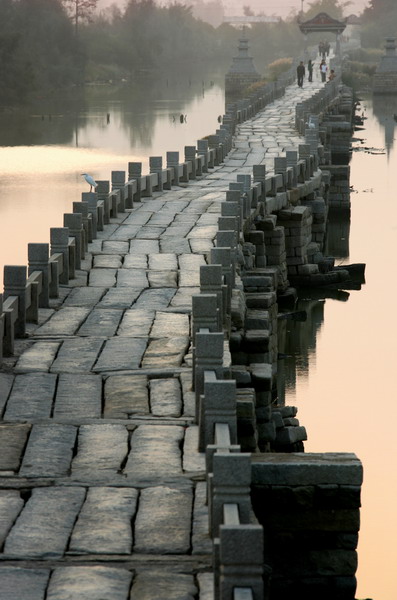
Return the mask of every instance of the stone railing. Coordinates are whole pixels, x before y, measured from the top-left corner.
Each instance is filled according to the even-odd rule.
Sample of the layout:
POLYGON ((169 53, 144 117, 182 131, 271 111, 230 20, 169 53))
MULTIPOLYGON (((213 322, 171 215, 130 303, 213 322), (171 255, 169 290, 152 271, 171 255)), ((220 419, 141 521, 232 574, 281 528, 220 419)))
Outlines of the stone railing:
POLYGON ((110 223, 111 218, 132 208, 134 202, 140 201, 142 197, 150 197, 154 191, 170 190, 172 185, 185 184, 220 164, 231 148, 232 138, 228 127, 207 139, 198 140, 197 147, 188 145, 185 149, 185 160, 180 162, 178 152, 167 152, 167 167, 163 168, 162 157, 150 157, 150 174, 142 175, 142 163, 128 163, 128 179, 125 171, 112 171, 112 181, 99 181, 96 193, 82 193, 82 202, 73 202, 73 212, 64 214, 64 227, 50 229, 50 243, 33 243, 28 245, 28 258, 29 266, 4 266, 4 293, 0 295, 0 359, 14 353, 15 338, 25 338, 27 322, 38 323, 38 308, 48 308, 50 299, 59 297, 59 285, 66 285, 75 278, 88 249, 88 244, 97 238, 97 231, 103 231, 104 227, 110 223))
MULTIPOLYGON (((199 140, 197 146, 185 147, 185 162, 180 162, 178 152, 167 152, 167 167, 163 168, 162 157, 150 157, 150 174, 142 175, 142 163, 128 163, 128 175, 123 171, 112 171, 112 182, 98 181, 97 192, 82 193, 82 202, 73 202, 73 212, 64 214, 64 227, 50 229, 50 244, 31 243, 28 248, 29 269, 25 266, 4 266, 4 292, 0 297, 0 356, 13 354, 15 337, 25 338, 27 322, 38 323, 38 309, 48 307, 50 298, 56 298, 59 294, 59 285, 67 285, 70 280, 74 279, 90 243, 110 222, 111 218, 133 207, 133 203, 150 196, 154 192, 170 189, 172 185, 185 184, 219 165, 231 149, 232 135, 228 133, 229 126, 222 134, 199 140)), ((286 157, 275 159, 275 174, 268 174, 264 165, 253 166, 253 184, 249 175, 238 175, 236 183, 232 183, 223 203, 216 248, 212 249, 212 264, 222 264, 222 273, 227 281, 234 278, 233 270, 227 263, 230 252, 235 265, 237 240, 241 230, 251 228, 251 208, 255 208, 260 200, 264 201, 266 215, 287 204, 286 192, 297 184, 309 180, 316 166, 316 157, 310 154, 310 145, 301 144, 298 151, 287 152, 286 157), (225 246, 234 236, 233 251, 226 250, 225 246), (231 226, 235 221, 237 229, 234 234, 229 233, 231 226)), ((230 308, 231 294, 223 289, 222 323, 230 322, 230 308)), ((203 286, 211 286, 211 275, 207 282, 203 275, 203 286)))

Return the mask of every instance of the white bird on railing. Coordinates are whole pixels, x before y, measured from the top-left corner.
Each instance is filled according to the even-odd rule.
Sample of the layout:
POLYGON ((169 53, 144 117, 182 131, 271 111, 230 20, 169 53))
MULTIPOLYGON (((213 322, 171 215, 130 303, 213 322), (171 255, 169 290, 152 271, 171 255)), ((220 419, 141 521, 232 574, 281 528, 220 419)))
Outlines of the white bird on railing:
POLYGON ((82 175, 90 186, 90 191, 91 193, 93 186, 95 189, 98 185, 97 183, 92 176, 86 173, 83 173, 82 175))

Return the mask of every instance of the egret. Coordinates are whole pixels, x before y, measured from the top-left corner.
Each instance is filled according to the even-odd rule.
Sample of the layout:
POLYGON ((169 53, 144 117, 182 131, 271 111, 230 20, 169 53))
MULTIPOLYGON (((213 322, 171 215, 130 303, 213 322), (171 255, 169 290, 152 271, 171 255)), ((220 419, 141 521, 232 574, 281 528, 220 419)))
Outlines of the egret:
POLYGON ((82 175, 90 186, 90 191, 91 193, 93 186, 95 189, 98 185, 92 176, 86 173, 83 173, 82 175))

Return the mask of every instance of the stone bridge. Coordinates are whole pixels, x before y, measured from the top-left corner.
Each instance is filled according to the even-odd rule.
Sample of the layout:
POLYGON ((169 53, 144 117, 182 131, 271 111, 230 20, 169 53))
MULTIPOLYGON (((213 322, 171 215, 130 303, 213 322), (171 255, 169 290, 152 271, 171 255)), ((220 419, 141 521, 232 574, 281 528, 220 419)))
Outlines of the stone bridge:
POLYGON ((112 172, 112 182, 100 181, 96 194, 86 194, 64 218, 64 227, 51 229, 51 244, 29 244, 29 267, 5 267, 4 293, 0 303, 0 346, 3 354, 0 380, 0 600, 184 600, 290 598, 354 599, 359 500, 362 472, 359 460, 352 454, 301 454, 306 431, 296 418, 296 409, 277 402, 277 322, 281 305, 295 299, 290 283, 345 276, 336 274, 321 254, 330 202, 347 205, 331 154, 349 145, 352 98, 339 81, 296 88, 292 75, 282 86, 258 92, 256 97, 228 108, 218 133, 187 148, 182 163, 176 152, 168 152, 166 168, 161 157, 152 157, 150 173, 142 176, 139 163, 129 163, 127 172, 112 172))

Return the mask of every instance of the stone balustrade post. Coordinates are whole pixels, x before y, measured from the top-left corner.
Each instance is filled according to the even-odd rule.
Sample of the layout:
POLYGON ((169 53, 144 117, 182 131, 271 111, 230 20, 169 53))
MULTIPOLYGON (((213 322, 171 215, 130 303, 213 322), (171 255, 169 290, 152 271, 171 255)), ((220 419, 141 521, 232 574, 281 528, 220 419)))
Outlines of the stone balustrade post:
POLYGON ((18 297, 18 317, 15 324, 15 336, 21 338, 25 337, 26 331, 26 314, 27 310, 26 295, 27 267, 25 266, 4 266, 4 290, 3 299, 5 300, 11 296, 15 296, 18 297))
POLYGON ((238 203, 240 209, 239 212, 239 232, 241 232, 243 227, 244 219, 244 205, 242 195, 242 183, 229 184, 237 187, 237 189, 229 189, 226 193, 226 202, 234 202, 238 203))
POLYGON ((224 370, 223 365, 224 341, 224 336, 223 332, 210 332, 207 330, 201 330, 196 333, 195 346, 195 371, 194 388, 196 399, 196 422, 198 424, 200 395, 204 393, 204 371, 213 370, 220 379, 223 379, 224 370))
POLYGON ((251 455, 248 453, 233 453, 220 451, 213 454, 212 461, 213 470, 211 480, 212 493, 210 497, 209 515, 210 519, 210 531, 212 538, 219 536, 219 529, 223 522, 223 505, 233 503, 238 505, 240 523, 245 524, 250 524, 251 502, 250 496, 251 474, 251 455))
POLYGON ((287 188, 287 158, 285 157, 275 157, 274 160, 274 172, 277 176, 277 174, 281 174, 283 179, 283 190, 285 191, 287 188))
POLYGON ((192 179, 196 179, 196 147, 194 146, 185 146, 184 149, 185 161, 187 162, 191 161, 192 167, 190 177, 192 179))
POLYGON ((221 231, 234 231, 236 236, 236 241, 237 239, 238 225, 238 220, 236 216, 220 216, 218 219, 218 230, 221 231))
POLYGON ((193 345, 195 345, 195 338, 198 331, 205 328, 212 332, 217 332, 221 331, 219 324, 220 321, 218 303, 216 294, 198 294, 192 296, 192 316, 191 333, 193 345))
POLYGON ((231 302, 232 288, 232 283, 233 279, 231 271, 232 260, 230 247, 223 248, 217 247, 210 250, 210 261, 211 265, 221 265, 222 269, 223 280, 225 284, 223 300, 225 315, 225 327, 228 332, 230 325, 231 302))
POLYGON ((263 527, 259 525, 233 523, 233 517, 228 519, 232 523, 221 525, 219 535, 219 561, 220 565, 219 576, 219 592, 221 600, 240 600, 247 599, 246 595, 236 597, 236 590, 251 589, 251 600, 263 600, 268 587, 268 581, 271 569, 264 565, 264 542, 263 527))
POLYGON ((125 182, 126 175, 126 171, 112 171, 111 176, 112 192, 119 190, 120 193, 119 196, 118 212, 125 212, 126 205, 125 204, 125 188, 126 180, 125 182))
POLYGON ((103 216, 104 224, 110 224, 110 202, 109 198, 110 186, 109 181, 105 180, 96 181, 98 185, 96 191, 98 201, 103 203, 103 216))
POLYGON ((209 167, 213 168, 214 167, 209 164, 208 149, 209 151, 208 141, 205 139, 201 139, 197 141, 197 151, 198 155, 203 157, 204 159, 202 168, 202 172, 208 172, 209 167))
POLYGON ((237 444, 237 419, 236 386, 235 380, 217 380, 213 372, 206 372, 204 379, 204 393, 201 397, 200 402, 199 425, 199 452, 205 452, 207 446, 215 444, 215 424, 220 423, 227 425, 229 428, 231 446, 237 444))
POLYGON ((163 169, 163 158, 160 156, 156 156, 154 157, 149 157, 149 165, 150 173, 154 173, 157 174, 158 180, 158 182, 156 190, 160 192, 164 191, 163 190, 163 179, 162 175, 163 169))
POLYGON ((261 192, 259 196, 259 200, 264 203, 262 204, 265 208, 266 191, 266 165, 253 165, 253 179, 254 183, 261 183, 261 192))
POLYGON ((210 149, 214 149, 215 153, 214 154, 214 166, 219 166, 222 161, 223 163, 223 157, 220 143, 220 139, 219 136, 215 135, 212 135, 208 136, 208 144, 210 149))
POLYGON ((197 332, 204 329, 210 332, 219 332, 223 329, 219 325, 221 321, 216 294, 201 294, 192 296, 192 310, 191 327, 192 349, 192 381, 195 381, 196 353, 196 336, 197 332))
POLYGON ((292 187, 296 187, 297 185, 297 172, 298 152, 295 150, 286 150, 287 167, 293 168, 292 169, 293 174, 292 179, 292 187))
MULTIPOLYGON (((240 196, 240 200, 242 221, 250 215, 250 203, 244 190, 244 184, 241 182, 231 182, 229 185, 229 191, 235 192, 239 192, 240 196)), ((228 201, 228 195, 227 198, 228 201)))
POLYGON ((168 169, 172 169, 174 175, 172 181, 173 185, 178 186, 179 186, 179 152, 175 151, 169 151, 166 153, 167 167, 168 169))
POLYGON ((142 162, 128 162, 128 180, 135 180, 137 187, 134 197, 134 201, 141 202, 141 188, 142 166, 142 162))
POLYGON ((223 297, 223 282, 222 265, 200 265, 200 294, 215 294, 217 299, 217 305, 218 327, 216 331, 221 331, 225 319, 223 297))
POLYGON ((82 216, 80 213, 64 213, 64 227, 69 228, 69 235, 75 239, 76 251, 76 255, 75 266, 77 270, 81 269, 81 260, 85 257, 85 253, 83 245, 83 239, 84 241, 83 233, 84 235, 82 216))
POLYGON ((252 205, 253 196, 252 183, 252 179, 250 174, 238 174, 236 180, 237 178, 237 183, 243 183, 243 192, 246 196, 247 199, 246 216, 250 216, 250 210, 253 206, 252 205))
POLYGON ((92 228, 89 221, 88 216, 88 202, 73 202, 73 213, 78 213, 82 215, 82 219, 83 231, 84 233, 82 242, 85 252, 89 251, 88 250, 88 243, 92 241, 92 228))
POLYGON ((63 255, 63 267, 62 272, 59 277, 59 283, 67 285, 71 277, 69 271, 70 267, 69 254, 69 229, 65 227, 61 228, 50 228, 50 234, 51 254, 55 254, 60 253, 63 255))
MULTIPOLYGON (((239 202, 230 201, 221 202, 221 218, 225 218, 232 217, 236 218, 237 227, 236 230, 236 236, 238 240, 240 240, 241 228, 241 207, 239 202)), ((226 197, 232 192, 226 192, 226 197)))
POLYGON ((235 285, 236 267, 236 263, 237 259, 236 252, 237 244, 236 233, 235 229, 230 231, 218 231, 215 240, 217 248, 230 248, 231 268, 231 286, 233 289, 235 285))
MULTIPOLYGON (((88 209, 88 214, 91 218, 91 234, 92 240, 97 238, 98 224, 98 213, 99 211, 97 194, 93 192, 86 192, 82 194, 82 202, 86 202, 88 209)), ((102 220, 102 231, 103 229, 103 218, 102 220)))
POLYGON ((30 275, 36 271, 40 271, 42 274, 42 289, 38 299, 38 306, 41 308, 49 308, 49 302, 50 271, 49 254, 49 244, 45 243, 28 243, 28 275, 30 275))
POLYGON ((301 160, 305 160, 306 164, 305 177, 306 180, 310 180, 310 179, 313 175, 310 147, 310 145, 306 144, 299 144, 298 149, 299 155, 299 159, 301 160))

